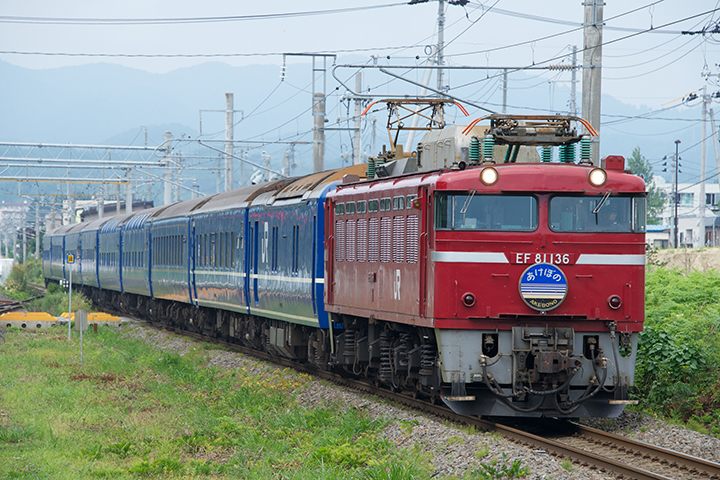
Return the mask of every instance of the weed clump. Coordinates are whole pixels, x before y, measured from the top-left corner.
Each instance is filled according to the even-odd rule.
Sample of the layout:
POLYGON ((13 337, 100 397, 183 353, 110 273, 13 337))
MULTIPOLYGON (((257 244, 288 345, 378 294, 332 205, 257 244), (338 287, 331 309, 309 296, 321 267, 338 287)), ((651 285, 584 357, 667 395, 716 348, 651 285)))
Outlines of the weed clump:
MULTIPOLYGON (((46 294, 43 298, 34 300, 26 304, 27 309, 33 311, 42 311, 54 316, 59 316, 68 310, 69 294, 60 286, 51 282, 48 286, 46 294)), ((72 298, 72 311, 83 310, 89 311, 92 307, 92 303, 82 292, 73 291, 72 298)))

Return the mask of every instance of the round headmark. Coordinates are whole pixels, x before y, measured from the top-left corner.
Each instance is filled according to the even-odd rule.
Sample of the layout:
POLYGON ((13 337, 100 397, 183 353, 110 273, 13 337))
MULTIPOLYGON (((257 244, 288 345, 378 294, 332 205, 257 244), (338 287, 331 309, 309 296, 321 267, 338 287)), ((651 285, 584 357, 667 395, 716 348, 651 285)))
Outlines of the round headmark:
POLYGON ((563 272, 556 265, 545 263, 538 263, 527 268, 521 276, 519 287, 520 293, 522 298, 527 305, 535 310, 544 311, 552 310, 561 304, 566 296, 568 288, 567 280, 563 272))

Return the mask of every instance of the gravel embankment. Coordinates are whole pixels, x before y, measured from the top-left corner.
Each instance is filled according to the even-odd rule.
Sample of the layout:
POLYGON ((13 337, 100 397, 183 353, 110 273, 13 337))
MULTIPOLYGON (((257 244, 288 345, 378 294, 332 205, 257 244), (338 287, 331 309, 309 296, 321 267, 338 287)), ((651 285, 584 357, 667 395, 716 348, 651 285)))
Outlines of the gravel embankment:
MULTIPOLYGON (((600 472, 573 464, 570 471, 562 467, 562 460, 540 451, 518 445, 492 433, 469 433, 461 428, 446 424, 443 420, 388 404, 363 394, 315 380, 310 380, 298 394, 298 401, 307 407, 337 405, 363 409, 375 418, 392 419, 392 423, 382 432, 383 436, 400 447, 411 448, 418 445, 430 458, 435 470, 433 478, 463 478, 465 474, 478 469, 480 463, 491 464, 492 460, 504 461, 509 465, 517 459, 532 470, 526 478, 534 480, 615 480, 615 475, 600 472)), ((664 423, 650 417, 628 411, 616 420, 603 419, 586 423, 594 427, 703 458, 720 462, 720 439, 664 423)), ((259 375, 277 375, 277 368, 238 353, 216 350, 207 350, 211 357, 207 365, 225 369, 244 368, 246 372, 259 375)), ((196 342, 132 323, 125 334, 143 338, 162 349, 182 353, 195 346, 196 342)))

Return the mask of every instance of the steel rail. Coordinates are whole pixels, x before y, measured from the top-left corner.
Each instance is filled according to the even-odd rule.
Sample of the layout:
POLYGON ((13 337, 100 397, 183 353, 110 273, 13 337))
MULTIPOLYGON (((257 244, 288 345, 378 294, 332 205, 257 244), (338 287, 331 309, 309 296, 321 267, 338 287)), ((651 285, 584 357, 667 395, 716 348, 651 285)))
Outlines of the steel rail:
POLYGON ((668 462, 669 466, 684 470, 711 479, 720 479, 720 464, 697 457, 639 441, 582 425, 573 423, 574 430, 580 437, 597 444, 603 444, 626 454, 662 463, 668 462))

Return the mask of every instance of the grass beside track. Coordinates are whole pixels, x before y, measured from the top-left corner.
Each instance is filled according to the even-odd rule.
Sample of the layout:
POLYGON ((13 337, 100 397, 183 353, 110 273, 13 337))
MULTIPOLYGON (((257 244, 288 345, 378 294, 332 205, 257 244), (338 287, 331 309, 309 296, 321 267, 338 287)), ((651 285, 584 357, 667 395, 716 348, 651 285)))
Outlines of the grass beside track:
POLYGON ((97 334, 88 331, 84 337, 84 365, 80 366, 80 346, 77 332, 69 342, 66 329, 59 327, 41 331, 8 329, 0 340, 0 479, 13 478, 54 479, 113 478, 208 478, 286 479, 290 480, 428 478, 433 471, 421 452, 401 449, 377 435, 388 423, 376 420, 360 408, 346 409, 302 406, 295 395, 309 384, 308 378, 269 367, 260 374, 241 367, 227 370, 207 365, 213 345, 197 344, 182 354, 162 350, 139 339, 128 338, 110 328, 100 328, 97 334))

